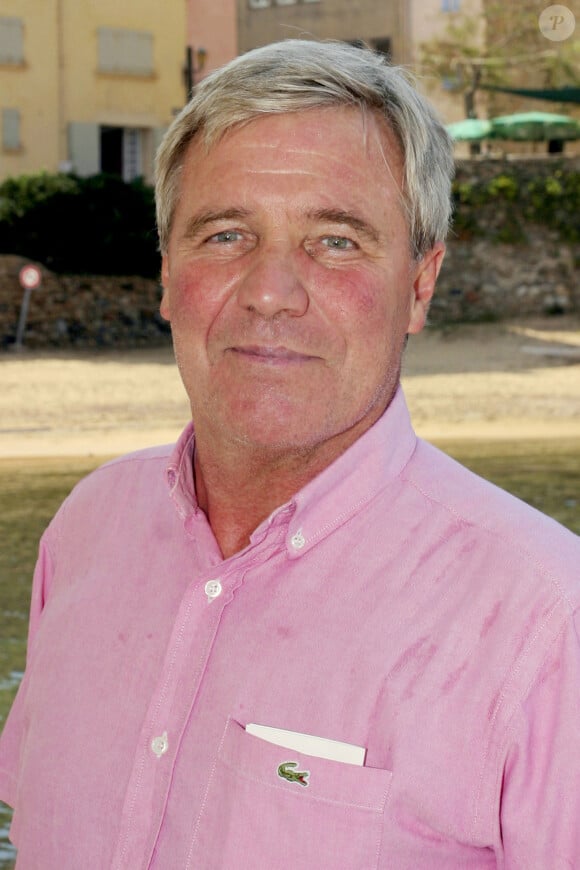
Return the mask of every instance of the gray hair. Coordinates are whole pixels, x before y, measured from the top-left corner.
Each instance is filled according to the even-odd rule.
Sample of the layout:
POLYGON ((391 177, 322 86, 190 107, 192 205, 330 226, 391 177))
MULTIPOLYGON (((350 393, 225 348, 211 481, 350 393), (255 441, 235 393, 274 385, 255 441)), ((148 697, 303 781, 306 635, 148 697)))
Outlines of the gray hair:
POLYGON ((230 128, 263 115, 301 111, 318 108, 350 106, 372 111, 386 122, 397 138, 404 162, 403 201, 407 216, 413 255, 418 258, 446 237, 451 213, 450 191, 454 168, 452 141, 430 104, 417 91, 407 73, 370 49, 354 47, 344 43, 289 39, 259 48, 242 55, 211 74, 198 84, 191 100, 174 120, 164 137, 156 156, 156 186, 157 220, 161 250, 166 252, 179 189, 179 180, 185 152, 190 142, 201 133, 208 149, 230 128))

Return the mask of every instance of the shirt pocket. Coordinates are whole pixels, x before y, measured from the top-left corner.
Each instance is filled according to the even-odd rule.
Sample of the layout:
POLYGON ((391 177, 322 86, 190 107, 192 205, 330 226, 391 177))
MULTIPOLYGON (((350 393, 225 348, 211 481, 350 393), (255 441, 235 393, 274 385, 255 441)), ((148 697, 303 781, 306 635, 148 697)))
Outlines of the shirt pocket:
POLYGON ((356 766, 314 757, 273 745, 247 733, 241 725, 230 718, 225 730, 194 836, 188 868, 201 867, 211 870, 305 870, 327 868, 334 870, 370 870, 377 867, 382 835, 384 812, 390 789, 392 773, 386 770, 356 766), (281 764, 289 780, 278 773, 281 764))

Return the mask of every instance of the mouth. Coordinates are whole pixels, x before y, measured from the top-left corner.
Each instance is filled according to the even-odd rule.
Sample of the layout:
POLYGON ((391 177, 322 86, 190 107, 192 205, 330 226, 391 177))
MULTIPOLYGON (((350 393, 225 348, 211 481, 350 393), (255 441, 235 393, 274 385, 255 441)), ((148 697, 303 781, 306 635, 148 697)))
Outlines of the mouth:
POLYGON ((312 355, 299 352, 283 346, 255 345, 250 345, 246 346, 235 346, 228 349, 233 353, 246 360, 252 362, 273 365, 298 364, 307 362, 318 358, 312 355))

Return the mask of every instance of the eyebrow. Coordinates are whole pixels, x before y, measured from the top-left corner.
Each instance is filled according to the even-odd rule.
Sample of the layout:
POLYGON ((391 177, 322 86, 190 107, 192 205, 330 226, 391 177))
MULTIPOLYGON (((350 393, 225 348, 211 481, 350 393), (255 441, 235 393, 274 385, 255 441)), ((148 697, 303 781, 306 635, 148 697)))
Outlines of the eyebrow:
MULTIPOLYGON (((379 232, 369 223, 351 212, 338 209, 326 208, 307 211, 306 217, 310 220, 345 225, 350 227, 358 233, 375 243, 380 243, 379 232)), ((220 221, 239 220, 244 220, 250 215, 250 211, 240 208, 231 208, 218 211, 207 211, 192 216, 187 223, 183 235, 183 239, 193 239, 206 226, 220 221)))
POLYGON ((247 210, 239 208, 232 208, 219 211, 208 211, 192 216, 187 223, 183 234, 183 238, 188 239, 194 238, 202 229, 208 225, 224 220, 239 220, 247 218, 249 214, 247 210))
POLYGON ((361 235, 373 242, 380 243, 380 237, 378 232, 373 226, 363 219, 349 212, 338 209, 320 209, 308 212, 307 217, 312 220, 339 224, 343 224, 349 226, 361 235))

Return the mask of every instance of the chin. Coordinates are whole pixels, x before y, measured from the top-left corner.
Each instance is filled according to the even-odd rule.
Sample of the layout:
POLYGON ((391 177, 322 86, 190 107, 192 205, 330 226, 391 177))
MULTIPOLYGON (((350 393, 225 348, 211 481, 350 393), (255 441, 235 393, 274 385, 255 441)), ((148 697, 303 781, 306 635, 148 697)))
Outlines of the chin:
POLYGON ((258 425, 254 426, 247 425, 241 426, 238 421, 238 425, 228 427, 228 431, 233 434, 234 439, 239 443, 257 450, 272 453, 300 452, 310 450, 325 438, 318 433, 297 431, 291 430, 287 427, 258 425))

